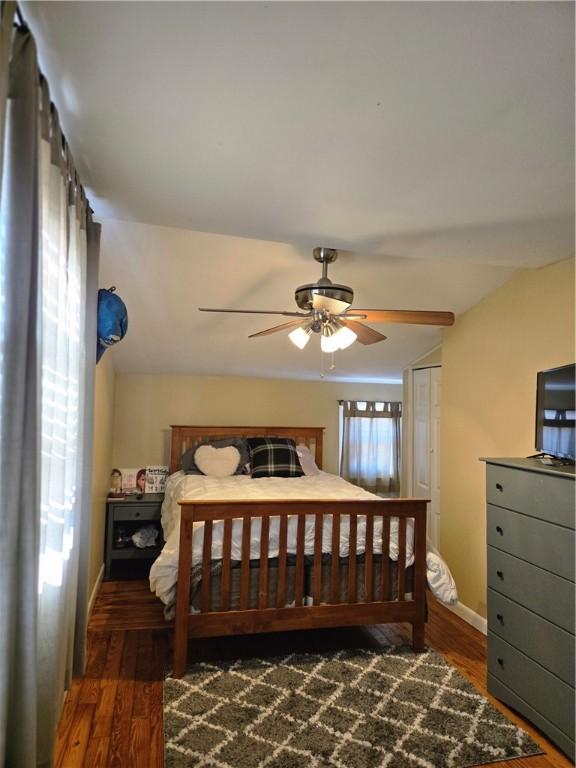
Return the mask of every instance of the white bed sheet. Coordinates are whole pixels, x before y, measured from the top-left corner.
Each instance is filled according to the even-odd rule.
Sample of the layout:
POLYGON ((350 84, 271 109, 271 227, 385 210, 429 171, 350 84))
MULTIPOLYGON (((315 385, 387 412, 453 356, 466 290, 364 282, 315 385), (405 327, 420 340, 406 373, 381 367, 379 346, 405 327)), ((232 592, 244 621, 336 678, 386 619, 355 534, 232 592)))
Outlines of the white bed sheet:
MULTIPOLYGON (((178 500, 191 499, 231 500, 235 499, 272 500, 286 499, 301 500, 350 500, 373 499, 377 497, 337 476, 325 472, 298 478, 266 478, 254 479, 242 475, 223 478, 215 478, 198 475, 187 475, 180 470, 168 478, 162 512, 162 523, 166 542, 162 551, 152 566, 150 573, 150 588, 167 605, 174 603, 177 578, 180 511, 178 500)), ((454 582, 445 562, 434 553, 428 565, 429 585, 436 596, 445 602, 455 602, 457 598, 454 582)), ((193 566, 202 563, 203 523, 196 523, 194 527, 192 561, 193 566)), ((241 560, 242 520, 233 521, 231 557, 235 560, 241 560)), ((219 521, 213 524, 212 545, 212 558, 219 559, 222 555, 223 522, 219 521)), ((256 560, 260 555, 260 519, 254 519, 251 528, 250 557, 256 560)), ((269 558, 278 557, 279 519, 274 517, 270 523, 269 558)), ((344 515, 341 519, 340 556, 345 558, 349 553, 349 519, 344 515)), ((307 516, 305 532, 305 553, 311 555, 314 551, 314 516, 307 516)), ((293 555, 296 551, 297 518, 291 515, 288 524, 287 551, 293 555)), ((391 524, 389 557, 393 560, 398 560, 398 520, 393 518, 391 524)), ((406 566, 413 564, 413 523, 409 520, 407 524, 406 549, 406 566)), ((331 516, 326 516, 323 525, 323 553, 331 553, 331 516)), ((366 526, 364 517, 358 517, 358 523, 356 552, 360 554, 364 552, 366 526)), ((382 549, 382 519, 376 518, 374 528, 374 552, 380 554, 382 549)))

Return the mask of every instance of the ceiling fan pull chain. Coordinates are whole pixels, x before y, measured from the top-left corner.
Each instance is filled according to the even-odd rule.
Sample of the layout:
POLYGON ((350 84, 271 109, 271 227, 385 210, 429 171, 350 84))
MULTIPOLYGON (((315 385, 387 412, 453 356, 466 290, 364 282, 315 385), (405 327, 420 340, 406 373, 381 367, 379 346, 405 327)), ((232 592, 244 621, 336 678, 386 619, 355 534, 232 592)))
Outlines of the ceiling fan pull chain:
POLYGON ((335 352, 332 352, 331 355, 331 360, 329 368, 329 371, 332 371, 336 369, 335 358, 335 352))

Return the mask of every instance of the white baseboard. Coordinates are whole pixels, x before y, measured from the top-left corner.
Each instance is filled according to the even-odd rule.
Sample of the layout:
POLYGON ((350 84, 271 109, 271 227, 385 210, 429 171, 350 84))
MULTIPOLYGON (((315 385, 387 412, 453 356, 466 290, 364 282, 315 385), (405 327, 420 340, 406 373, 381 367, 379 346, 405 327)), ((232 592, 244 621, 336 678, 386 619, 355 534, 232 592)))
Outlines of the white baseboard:
POLYGON ((458 602, 454 605, 446 605, 447 608, 485 635, 487 634, 487 620, 473 611, 467 606, 460 602, 458 602))
POLYGON ((94 586, 89 599, 87 611, 87 621, 89 620, 91 615, 94 603, 104 576, 104 564, 103 562, 101 568, 99 572, 94 586))

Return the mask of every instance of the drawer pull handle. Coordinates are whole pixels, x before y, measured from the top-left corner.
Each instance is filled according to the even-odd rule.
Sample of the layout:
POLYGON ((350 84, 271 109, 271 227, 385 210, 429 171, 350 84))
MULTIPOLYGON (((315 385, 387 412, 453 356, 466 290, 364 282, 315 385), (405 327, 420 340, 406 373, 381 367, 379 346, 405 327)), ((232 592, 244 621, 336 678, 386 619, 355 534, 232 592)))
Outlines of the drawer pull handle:
POLYGON ((498 663, 501 668, 504 668, 504 662, 503 658, 499 657, 498 656, 497 661, 498 663))
POLYGON ((504 623, 504 619, 502 614, 498 613, 496 617, 499 623, 503 625, 504 623))
POLYGON ((504 575, 502 570, 497 570, 496 572, 499 579, 503 580, 504 579, 504 575))
POLYGON ((498 491, 503 492, 503 485, 500 483, 496 483, 496 486, 495 486, 498 491))
POLYGON ((136 512, 135 515, 135 517, 139 517, 140 516, 140 512, 136 512))
POLYGON ((500 525, 496 526, 496 530, 498 534, 502 536, 504 533, 503 529, 500 525))

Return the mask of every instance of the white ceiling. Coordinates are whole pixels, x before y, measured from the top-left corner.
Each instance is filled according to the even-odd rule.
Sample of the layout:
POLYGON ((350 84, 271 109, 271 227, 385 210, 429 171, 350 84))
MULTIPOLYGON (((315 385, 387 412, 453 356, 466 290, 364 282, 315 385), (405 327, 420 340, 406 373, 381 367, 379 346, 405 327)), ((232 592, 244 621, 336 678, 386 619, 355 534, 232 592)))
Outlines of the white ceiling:
MULTIPOLYGON (((565 2, 334 2, 125 2, 27 2, 22 6, 37 39, 41 61, 77 164, 97 215, 104 221, 102 280, 116 283, 129 304, 131 331, 113 355, 123 370, 301 376, 318 375, 318 350, 293 351, 283 336, 244 341, 245 334, 266 326, 266 321, 198 315, 195 305, 293 309, 293 288, 319 274, 308 253, 315 244, 347 249, 331 273, 335 280, 355 287, 358 306, 464 311, 510 275, 512 267, 535 267, 571 256, 574 251, 574 4, 565 2), (151 228, 112 223, 110 219, 161 225, 151 228), (215 239, 185 229, 236 236, 215 239)), ((357 378, 397 376, 402 366, 439 341, 439 330, 396 326, 383 329, 390 339, 376 348, 354 347, 338 356, 338 374, 357 378)))
MULTIPOLYGON (((321 363, 318 337, 314 337, 303 352, 297 349, 283 333, 249 340, 247 335, 283 322, 285 318, 274 316, 215 315, 197 312, 199 306, 295 311, 294 288, 319 277, 320 269, 309 253, 289 245, 140 224, 108 221, 103 228, 101 286, 115 285, 129 308, 129 330, 125 339, 112 350, 116 368, 121 372, 231 375, 318 379, 321 363)), ((512 273, 509 267, 481 265, 462 261, 445 262, 377 256, 369 258, 344 251, 329 271, 335 281, 351 285, 355 291, 355 306, 369 308, 408 308, 452 310, 459 314, 499 285, 512 273)), ((329 378, 363 381, 399 381, 402 367, 441 342, 441 330, 429 327, 396 325, 377 326, 389 339, 370 347, 357 344, 335 356, 336 368, 329 378)))

